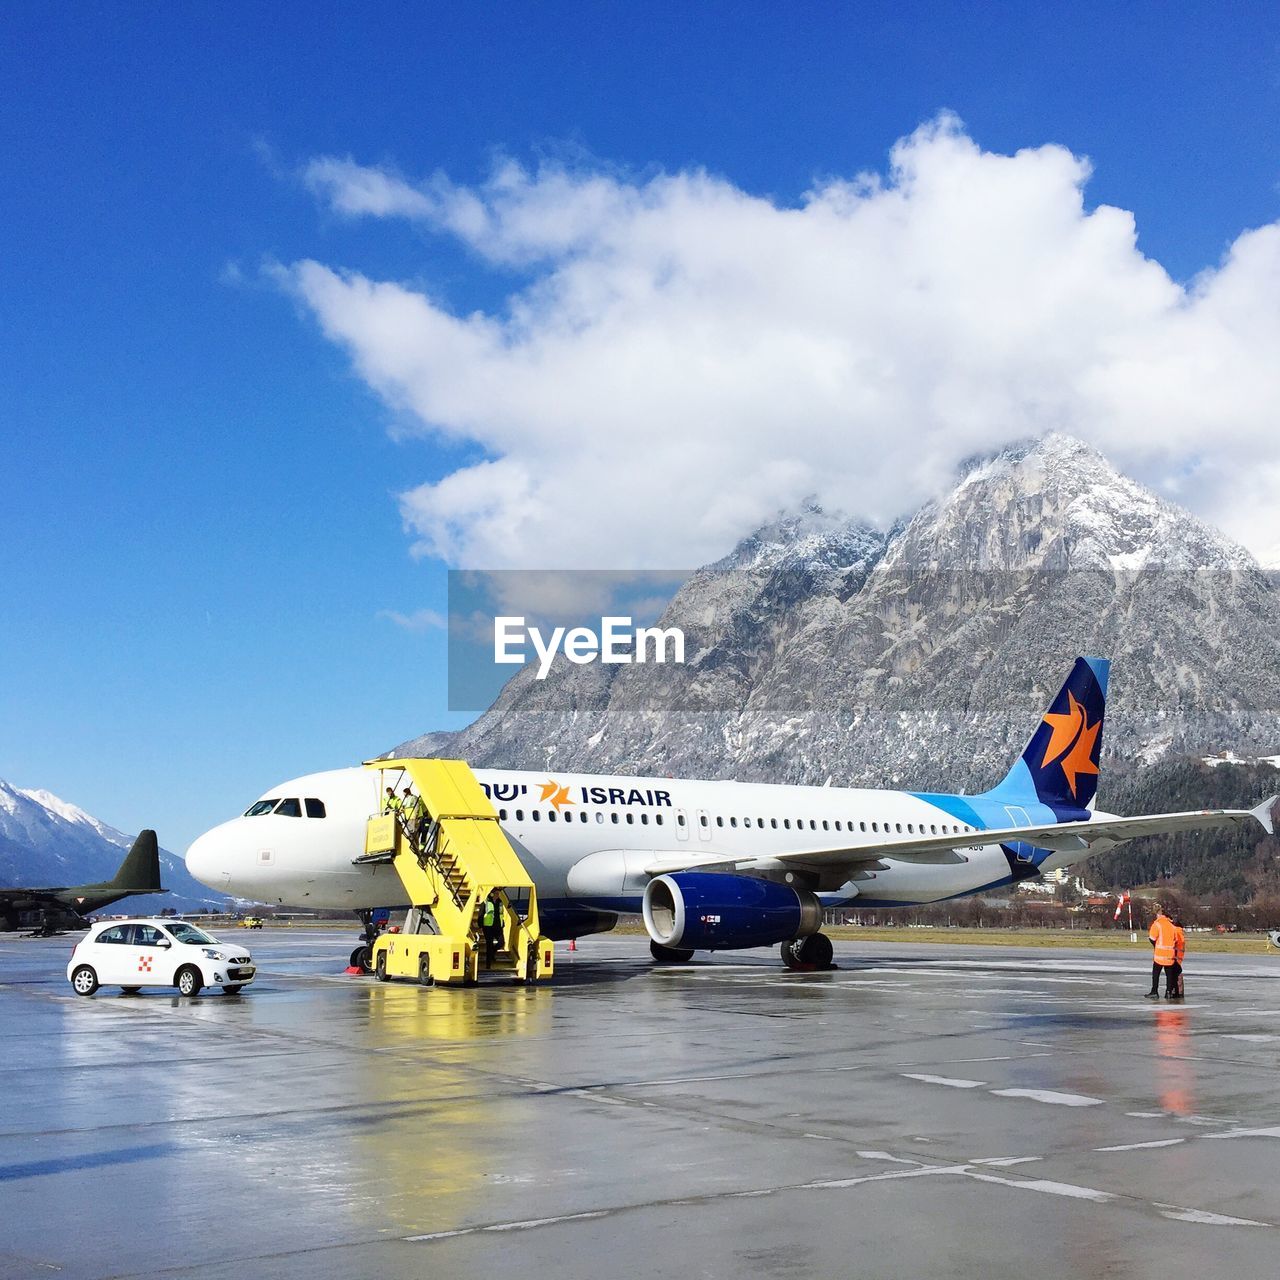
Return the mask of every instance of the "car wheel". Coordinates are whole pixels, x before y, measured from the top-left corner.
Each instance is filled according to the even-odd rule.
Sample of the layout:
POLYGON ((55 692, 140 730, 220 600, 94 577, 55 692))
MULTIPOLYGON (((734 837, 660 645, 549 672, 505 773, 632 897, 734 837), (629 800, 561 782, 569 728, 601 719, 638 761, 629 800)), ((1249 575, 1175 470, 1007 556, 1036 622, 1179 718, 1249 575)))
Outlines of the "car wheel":
POLYGON ((72 987, 76 993, 83 996, 90 996, 99 988, 99 982, 95 971, 91 966, 83 965, 75 969, 71 978, 72 987))
POLYGON ((184 966, 177 973, 175 983, 180 995, 186 997, 192 997, 198 994, 203 985, 201 974, 193 966, 184 966))
POLYGON ((375 960, 375 975, 377 979, 382 982, 388 981, 387 968, 387 960, 385 951, 379 951, 375 960))

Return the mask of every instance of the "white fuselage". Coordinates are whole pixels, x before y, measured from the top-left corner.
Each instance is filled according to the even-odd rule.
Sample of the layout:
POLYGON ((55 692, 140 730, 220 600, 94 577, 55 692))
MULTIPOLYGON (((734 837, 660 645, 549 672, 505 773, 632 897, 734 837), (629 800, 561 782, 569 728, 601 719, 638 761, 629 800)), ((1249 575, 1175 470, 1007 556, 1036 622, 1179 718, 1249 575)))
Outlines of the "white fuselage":
MULTIPOLYGON (((636 912, 653 867, 696 859, 757 860, 757 874, 778 854, 884 844, 892 840, 1053 820, 1046 810, 1011 819, 1009 810, 981 797, 920 795, 899 791, 607 776, 476 769, 475 775, 497 808, 500 824, 535 883, 543 908, 576 907, 636 912)), ((299 817, 272 812, 230 820, 195 840, 186 857, 191 874, 214 889, 258 901, 357 910, 408 905, 393 867, 352 864, 364 851, 366 821, 380 809, 384 779, 376 769, 351 768, 308 775, 273 787, 263 798, 296 798, 299 817)), ((881 869, 861 871, 851 880, 821 885, 828 906, 856 898, 867 905, 905 905, 964 895, 1066 864, 1085 855, 1036 851, 1018 862, 998 844, 981 844, 978 836, 959 862, 943 865, 897 862, 882 854, 881 869)))

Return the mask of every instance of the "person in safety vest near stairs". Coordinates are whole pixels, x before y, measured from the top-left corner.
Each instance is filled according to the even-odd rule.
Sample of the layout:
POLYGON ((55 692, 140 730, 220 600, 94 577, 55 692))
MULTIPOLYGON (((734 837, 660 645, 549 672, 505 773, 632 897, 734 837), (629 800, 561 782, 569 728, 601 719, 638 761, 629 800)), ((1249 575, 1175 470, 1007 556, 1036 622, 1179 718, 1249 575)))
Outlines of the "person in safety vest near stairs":
POLYGON ((413 793, 410 788, 406 787, 403 794, 401 814, 407 831, 411 839, 417 839, 423 818, 426 812, 425 805, 421 797, 413 793))
POLYGON ((1157 915, 1149 930, 1149 938, 1153 946, 1152 985, 1145 998, 1159 999, 1158 987, 1161 970, 1165 972, 1166 995, 1172 997, 1176 990, 1176 944, 1177 928, 1160 905, 1156 907, 1157 915))
POLYGON ((1184 998, 1183 979, 1183 963, 1185 956, 1186 944, 1185 933, 1181 919, 1175 918, 1173 922, 1175 927, 1175 955, 1174 966, 1175 976, 1174 989, 1172 993, 1167 993, 1167 998, 1173 1000, 1180 1000, 1184 998))
POLYGON ((483 905, 482 914, 482 924, 486 946, 486 968, 493 968, 499 942, 501 938, 503 921, 501 904, 498 889, 490 892, 483 905))
POLYGON ((382 812, 384 816, 394 814, 399 814, 402 807, 402 802, 395 792, 394 787, 388 786, 386 789, 386 794, 383 804, 382 812))

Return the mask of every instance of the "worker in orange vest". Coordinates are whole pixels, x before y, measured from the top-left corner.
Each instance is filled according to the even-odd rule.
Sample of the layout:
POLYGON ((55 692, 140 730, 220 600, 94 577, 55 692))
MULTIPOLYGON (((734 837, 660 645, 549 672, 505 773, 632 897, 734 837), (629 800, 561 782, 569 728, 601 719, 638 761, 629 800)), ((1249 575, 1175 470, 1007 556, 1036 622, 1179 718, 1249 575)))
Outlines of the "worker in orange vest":
POLYGON ((1175 927, 1175 957, 1173 969, 1175 974, 1174 987, 1172 992, 1166 991, 1167 998, 1171 1000, 1180 1000, 1184 998, 1183 979, 1183 963, 1185 956, 1186 945, 1185 932, 1181 920, 1175 918, 1173 922, 1175 927))
POLYGON ((1159 999, 1159 982, 1161 970, 1165 972, 1166 995, 1172 997, 1176 989, 1176 975, 1175 970, 1177 929, 1173 922, 1165 913, 1162 906, 1157 905, 1157 915, 1149 930, 1149 938, 1153 946, 1152 985, 1145 998, 1159 999))

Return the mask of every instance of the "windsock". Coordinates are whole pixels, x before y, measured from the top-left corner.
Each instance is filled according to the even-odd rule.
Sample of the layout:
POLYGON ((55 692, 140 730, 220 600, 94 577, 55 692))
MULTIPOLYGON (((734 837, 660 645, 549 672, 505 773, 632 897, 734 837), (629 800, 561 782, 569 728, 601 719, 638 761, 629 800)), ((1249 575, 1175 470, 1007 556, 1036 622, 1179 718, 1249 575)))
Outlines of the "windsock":
POLYGON ((1118 921, 1124 907, 1130 900, 1130 895, 1128 891, 1123 891, 1118 900, 1114 915, 1114 919, 1118 921))

